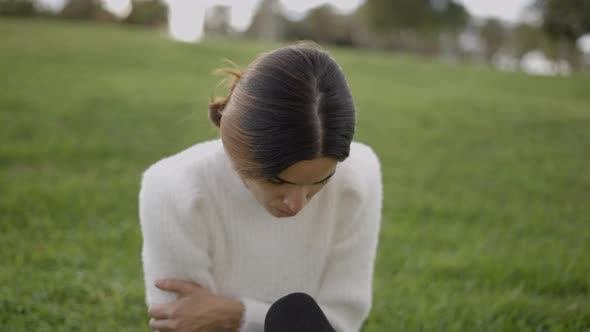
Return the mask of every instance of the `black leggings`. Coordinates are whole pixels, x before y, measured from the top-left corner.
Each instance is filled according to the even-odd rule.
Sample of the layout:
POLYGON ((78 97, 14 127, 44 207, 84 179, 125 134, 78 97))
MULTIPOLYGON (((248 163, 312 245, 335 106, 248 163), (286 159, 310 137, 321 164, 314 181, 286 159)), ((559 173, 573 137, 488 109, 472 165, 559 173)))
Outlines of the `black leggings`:
POLYGON ((266 316, 264 331, 267 332, 335 332, 320 307, 312 297, 304 293, 293 293, 281 298, 272 304, 266 316))

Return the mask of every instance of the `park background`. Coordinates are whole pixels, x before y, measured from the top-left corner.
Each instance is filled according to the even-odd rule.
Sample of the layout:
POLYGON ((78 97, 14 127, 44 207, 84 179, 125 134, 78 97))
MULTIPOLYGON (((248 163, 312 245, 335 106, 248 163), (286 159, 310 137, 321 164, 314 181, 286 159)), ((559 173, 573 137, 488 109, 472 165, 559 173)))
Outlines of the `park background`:
POLYGON ((288 1, 258 1, 249 15, 233 8, 231 1, 176 1, 190 27, 171 21, 174 2, 69 0, 61 1, 0 0, 0 331, 149 331, 140 256, 141 242, 136 201, 143 170, 160 158, 219 135, 207 118, 207 102, 225 91, 211 71, 226 64, 224 58, 244 67, 260 53, 300 39, 316 40, 330 51, 347 75, 358 111, 357 140, 371 145, 381 159, 384 183, 384 209, 375 273, 373 309, 362 332, 403 331, 590 331, 590 89, 589 62, 590 2, 584 0, 524 1, 520 13, 509 20, 470 14, 468 2, 416 0, 365 0, 346 10, 339 1, 326 2, 298 13, 289 10, 288 1), (235 28, 234 17, 250 16, 248 24, 235 28))

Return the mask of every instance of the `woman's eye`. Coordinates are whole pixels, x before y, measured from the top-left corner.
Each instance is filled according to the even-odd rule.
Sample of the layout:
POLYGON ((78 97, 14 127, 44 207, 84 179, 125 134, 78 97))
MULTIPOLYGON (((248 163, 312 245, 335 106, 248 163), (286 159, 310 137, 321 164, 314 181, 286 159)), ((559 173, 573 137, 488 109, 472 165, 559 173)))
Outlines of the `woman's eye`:
POLYGON ((316 184, 319 185, 324 185, 329 182, 330 178, 326 179, 316 184))
POLYGON ((268 183, 269 181, 270 183, 278 185, 283 184, 283 182, 279 180, 272 178, 268 179, 268 183))
MULTIPOLYGON (((271 178, 266 180, 268 182, 275 185, 281 185, 285 184, 285 182, 277 179, 271 178)), ((326 185, 324 184, 328 183, 330 179, 327 179, 321 182, 316 183, 313 185, 319 186, 326 185)))

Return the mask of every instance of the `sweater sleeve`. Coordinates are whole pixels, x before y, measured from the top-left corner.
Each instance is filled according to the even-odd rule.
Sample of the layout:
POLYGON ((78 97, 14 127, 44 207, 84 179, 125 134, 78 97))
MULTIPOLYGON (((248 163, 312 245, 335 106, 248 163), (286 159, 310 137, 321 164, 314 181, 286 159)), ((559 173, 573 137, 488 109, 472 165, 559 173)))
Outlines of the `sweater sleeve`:
POLYGON ((173 278, 191 281, 200 285, 215 293, 216 287, 210 269, 211 262, 208 253, 207 218, 205 208, 200 199, 198 192, 189 190, 163 169, 155 165, 144 173, 142 184, 139 196, 139 213, 141 229, 143 239, 142 256, 146 294, 146 302, 148 306, 155 303, 166 303, 176 300, 176 294, 160 290, 153 285, 157 279, 166 278, 173 278))
POLYGON ((382 198, 382 182, 379 161, 371 150, 370 156, 364 159, 361 173, 363 177, 359 190, 345 192, 340 204, 341 210, 341 218, 337 220, 339 224, 334 237, 328 261, 321 284, 317 301, 337 332, 357 332, 370 311, 372 299, 372 284, 375 259, 381 218, 382 198))
MULTIPOLYGON (((163 291, 153 286, 156 280, 162 278, 174 278, 193 281, 215 293, 216 285, 210 271, 211 262, 208 252, 207 222, 208 218, 205 207, 197 192, 188 192, 178 189, 184 186, 174 185, 174 179, 155 166, 144 174, 139 197, 140 222, 143 239, 142 255, 146 293, 146 302, 148 306, 155 303, 166 303, 176 300, 175 294, 163 291)), ((240 299, 245 308, 239 332, 262 332, 264 328, 264 319, 271 304, 250 298, 240 299)))
POLYGON ((250 298, 242 298, 241 301, 245 308, 240 329, 239 328, 239 332, 264 332, 264 322, 268 311, 272 303, 269 303, 250 298))

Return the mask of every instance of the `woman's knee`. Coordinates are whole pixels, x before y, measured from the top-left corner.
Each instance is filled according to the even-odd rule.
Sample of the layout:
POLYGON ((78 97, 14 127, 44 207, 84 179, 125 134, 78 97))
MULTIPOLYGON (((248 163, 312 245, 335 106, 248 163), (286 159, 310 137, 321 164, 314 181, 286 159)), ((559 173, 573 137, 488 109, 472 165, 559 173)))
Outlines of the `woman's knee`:
POLYGON ((294 332, 298 331, 315 332, 330 332, 334 331, 317 302, 308 294, 297 292, 285 296, 276 301, 270 308, 265 319, 265 332, 294 332))

